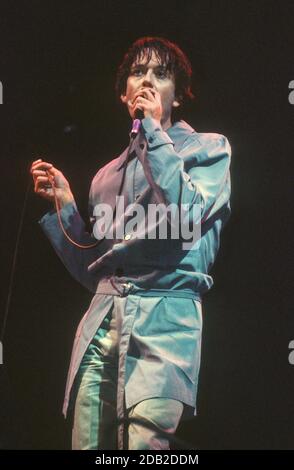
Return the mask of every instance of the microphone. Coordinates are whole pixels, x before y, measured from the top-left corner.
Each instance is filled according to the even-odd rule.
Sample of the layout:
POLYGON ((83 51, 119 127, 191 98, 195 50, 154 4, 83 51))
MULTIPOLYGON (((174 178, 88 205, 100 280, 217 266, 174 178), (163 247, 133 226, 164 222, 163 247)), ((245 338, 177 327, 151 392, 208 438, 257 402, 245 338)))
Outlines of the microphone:
POLYGON ((144 117, 144 113, 141 109, 137 108, 135 111, 134 116, 133 125, 132 123, 131 137, 135 137, 138 133, 141 125, 141 121, 144 117))
POLYGON ((143 109, 142 111, 140 108, 137 108, 135 111, 135 119, 139 119, 140 120, 144 119, 145 116, 144 115, 143 109))

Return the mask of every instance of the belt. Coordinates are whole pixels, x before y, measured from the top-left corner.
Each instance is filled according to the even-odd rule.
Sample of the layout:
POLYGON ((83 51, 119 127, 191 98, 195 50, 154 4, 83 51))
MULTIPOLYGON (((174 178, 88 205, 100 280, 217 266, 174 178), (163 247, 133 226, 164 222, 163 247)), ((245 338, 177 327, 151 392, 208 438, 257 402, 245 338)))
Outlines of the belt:
POLYGON ((186 290, 156 289, 153 288, 149 289, 143 289, 130 282, 119 282, 115 281, 113 277, 105 278, 99 281, 96 289, 96 293, 108 295, 114 295, 124 297, 130 294, 142 296, 157 297, 172 297, 189 298, 197 300, 201 302, 201 298, 200 294, 195 292, 186 290))

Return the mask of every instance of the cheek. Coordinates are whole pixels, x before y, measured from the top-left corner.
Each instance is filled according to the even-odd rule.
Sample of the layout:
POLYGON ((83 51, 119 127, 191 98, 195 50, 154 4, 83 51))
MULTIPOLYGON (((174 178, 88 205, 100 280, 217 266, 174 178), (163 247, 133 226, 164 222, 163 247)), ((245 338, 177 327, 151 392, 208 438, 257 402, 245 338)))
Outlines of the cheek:
POLYGON ((129 97, 133 94, 135 90, 135 86, 133 82, 130 80, 127 81, 127 86, 126 93, 127 97, 129 97))
POLYGON ((162 104, 167 107, 170 107, 172 104, 175 98, 174 90, 169 88, 168 89, 162 90, 160 94, 161 94, 161 96, 162 104))

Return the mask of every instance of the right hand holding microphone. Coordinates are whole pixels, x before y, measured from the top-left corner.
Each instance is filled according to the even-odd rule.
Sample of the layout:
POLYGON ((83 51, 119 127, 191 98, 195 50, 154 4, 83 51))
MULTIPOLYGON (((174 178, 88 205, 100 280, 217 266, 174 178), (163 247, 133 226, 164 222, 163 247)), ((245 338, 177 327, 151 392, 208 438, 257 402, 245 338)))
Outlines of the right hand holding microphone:
POLYGON ((51 163, 45 162, 40 158, 32 163, 30 171, 32 173, 34 184, 34 191, 43 198, 48 200, 54 202, 54 192, 52 186, 52 182, 54 182, 55 192, 60 207, 62 207, 68 203, 74 202, 74 197, 71 191, 69 183, 64 176, 62 172, 55 168, 51 163))

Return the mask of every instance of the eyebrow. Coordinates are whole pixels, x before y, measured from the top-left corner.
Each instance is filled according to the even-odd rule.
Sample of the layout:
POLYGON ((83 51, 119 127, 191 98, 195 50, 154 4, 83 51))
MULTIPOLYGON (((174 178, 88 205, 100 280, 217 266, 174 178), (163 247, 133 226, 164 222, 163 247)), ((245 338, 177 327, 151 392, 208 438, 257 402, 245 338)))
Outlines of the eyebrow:
MULTIPOLYGON (((147 66, 147 64, 143 64, 137 63, 139 64, 135 64, 131 66, 131 71, 133 71, 133 70, 138 68, 141 69, 145 69, 147 66)), ((166 70, 168 69, 167 65, 160 65, 160 64, 158 65, 154 67, 152 67, 156 70, 166 70)))

